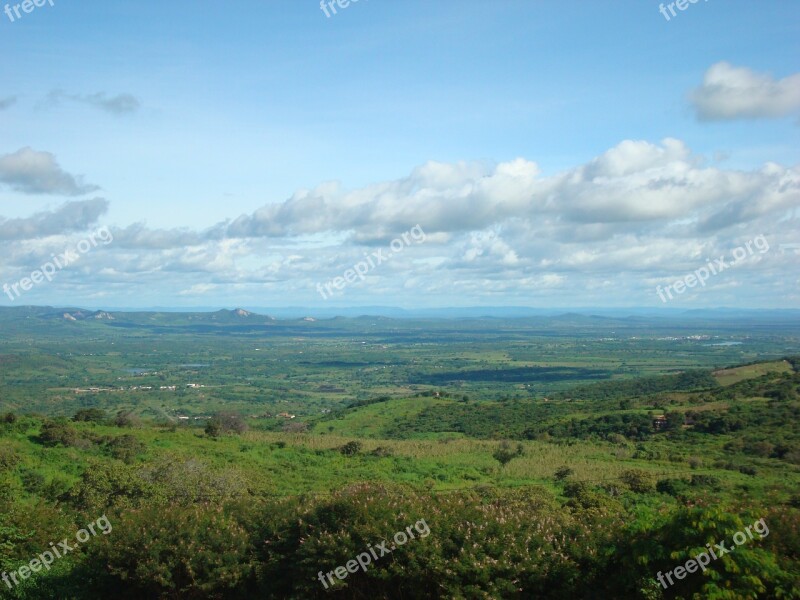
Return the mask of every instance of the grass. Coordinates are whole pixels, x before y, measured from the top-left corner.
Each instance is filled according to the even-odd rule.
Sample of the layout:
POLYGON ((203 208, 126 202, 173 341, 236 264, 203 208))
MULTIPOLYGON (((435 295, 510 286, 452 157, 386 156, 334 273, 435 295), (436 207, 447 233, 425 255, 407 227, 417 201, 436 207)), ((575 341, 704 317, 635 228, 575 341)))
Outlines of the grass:
MULTIPOLYGON (((199 459, 214 469, 234 470, 257 487, 271 494, 288 495, 329 492, 357 482, 403 483, 414 487, 442 491, 488 485, 503 487, 530 486, 554 487, 553 473, 566 464, 573 470, 572 479, 599 483, 616 481, 624 471, 637 468, 652 473, 654 478, 688 478, 695 473, 712 473, 725 483, 726 493, 735 495, 737 487, 746 486, 752 491, 800 485, 800 474, 773 460, 759 460, 759 477, 755 478, 713 467, 714 459, 724 455, 721 449, 728 436, 708 438, 681 453, 665 441, 650 444, 663 452, 660 459, 633 458, 636 445, 594 441, 573 441, 566 443, 522 441, 523 454, 503 467, 491 456, 499 442, 447 437, 436 439, 391 440, 359 437, 362 448, 356 456, 344 456, 338 449, 356 437, 331 433, 324 435, 249 431, 242 435, 211 439, 195 429, 144 427, 123 430, 107 426, 80 424, 79 429, 101 435, 133 434, 149 448, 136 464, 164 460, 179 461, 199 459), (703 460, 700 469, 690 469, 687 460, 690 452, 703 460), (372 455, 378 447, 382 449, 383 456, 372 455)), ((92 460, 111 460, 98 449, 44 448, 35 441, 36 430, 9 436, 4 439, 25 459, 25 467, 39 472, 49 480, 56 478, 73 483, 92 460)), ((380 408, 397 414, 417 408, 421 400, 436 401, 430 398, 416 398, 405 401, 373 405, 359 409, 352 421, 367 420, 380 408)))
POLYGON ((721 385, 728 386, 749 379, 757 378, 770 372, 787 373, 793 372, 791 365, 786 360, 781 360, 737 367, 728 369, 717 370, 712 374, 721 385))

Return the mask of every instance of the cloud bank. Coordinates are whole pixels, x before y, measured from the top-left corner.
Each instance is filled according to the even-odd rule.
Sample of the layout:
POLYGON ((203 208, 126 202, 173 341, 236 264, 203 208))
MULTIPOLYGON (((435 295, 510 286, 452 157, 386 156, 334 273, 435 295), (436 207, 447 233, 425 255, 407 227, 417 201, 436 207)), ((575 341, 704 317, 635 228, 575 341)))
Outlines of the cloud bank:
MULTIPOLYGON (((520 304, 537 306, 661 304, 652 290, 761 234, 768 239, 772 250, 716 279, 713 285, 679 299, 688 305, 770 306, 800 302, 797 283, 785 274, 796 272, 800 253, 780 250, 781 245, 800 243, 800 167, 769 163, 750 171, 715 168, 680 140, 669 138, 658 143, 627 139, 591 160, 560 173, 544 175, 535 162, 522 158, 494 164, 481 162, 425 163, 401 178, 349 190, 337 181, 299 190, 285 200, 197 231, 184 228, 152 229, 141 223, 111 228, 115 242, 88 257, 71 276, 65 272, 58 281, 76 294, 126 305, 130 296, 147 305, 181 302, 208 304, 318 304, 315 285, 347 270, 365 255, 418 224, 426 232, 426 243, 411 246, 333 300, 346 304, 520 304)), ((109 206, 104 199, 75 202, 23 219, 0 221, 0 243, 6 272, 23 271, 64 245, 71 232, 94 227, 109 206)))

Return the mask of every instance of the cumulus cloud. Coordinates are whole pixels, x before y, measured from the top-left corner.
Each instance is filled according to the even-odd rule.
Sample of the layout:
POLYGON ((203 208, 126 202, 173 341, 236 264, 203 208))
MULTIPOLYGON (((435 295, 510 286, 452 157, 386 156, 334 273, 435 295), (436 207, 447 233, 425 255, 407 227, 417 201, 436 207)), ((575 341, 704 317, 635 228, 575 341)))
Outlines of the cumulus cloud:
POLYGON ((68 202, 53 210, 39 212, 29 217, 24 218, 8 219, 0 216, 0 240, 19 240, 40 238, 48 236, 84 231, 97 221, 108 210, 108 201, 102 198, 95 198, 87 200, 68 202))
POLYGON ((139 110, 141 105, 139 100, 134 95, 127 93, 123 93, 113 96, 109 96, 104 92, 100 92, 92 94, 74 94, 68 93, 62 90, 53 90, 47 95, 46 102, 51 105, 56 105, 66 100, 85 104, 115 115, 121 115, 133 113, 139 110))
POLYGON ((364 244, 381 243, 421 222, 428 233, 459 233, 481 230, 515 220, 525 221, 531 229, 547 225, 549 237, 579 241, 600 241, 624 232, 663 228, 682 222, 703 233, 729 227, 755 216, 783 210, 800 201, 799 167, 786 168, 773 164, 756 171, 743 172, 704 166, 704 158, 695 156, 683 142, 667 138, 659 144, 644 141, 626 140, 584 165, 548 177, 542 176, 536 163, 521 158, 501 164, 465 163, 446 164, 431 162, 414 169, 407 177, 347 191, 339 183, 328 183, 309 190, 300 190, 284 202, 269 205, 216 227, 208 235, 237 238, 279 238, 328 233, 348 233, 351 240, 364 244))
POLYGON ((80 177, 69 174, 60 167, 54 155, 44 151, 37 151, 29 147, 25 147, 13 153, 0 156, 0 183, 25 194, 49 194, 69 196, 83 195, 98 190, 98 186, 84 183, 80 177))
MULTIPOLYGON (((170 298, 226 304, 313 304, 321 301, 315 286, 337 277, 373 251, 389 249, 389 242, 419 224, 426 234, 425 242, 411 244, 340 293, 332 301, 353 304, 453 303, 453 299, 472 304, 495 302, 531 305, 567 305, 660 304, 654 286, 667 284, 763 233, 774 250, 719 276, 715 284, 679 301, 746 305, 744 294, 759 298, 755 305, 799 302, 798 290, 786 288, 785 273, 797 271, 797 254, 780 251, 781 245, 800 243, 800 167, 770 163, 750 171, 721 169, 674 138, 657 143, 627 139, 589 161, 559 173, 543 174, 535 162, 522 158, 495 164, 481 162, 425 163, 399 178, 349 190, 336 181, 297 191, 290 198, 200 231, 181 228, 152 229, 141 223, 111 228, 115 242, 86 258, 76 270, 59 276, 59 283, 85 293, 108 293, 123 305, 133 290, 140 303, 162 304, 170 298)), ((107 206, 104 200, 73 204, 25 219, 0 220, 0 268, 15 267, 19 278, 65 244, 64 235, 90 227, 107 206)))
POLYGON ((703 84, 690 94, 690 101, 698 117, 702 120, 717 120, 770 118, 783 117, 800 111, 800 72, 778 80, 768 74, 759 73, 745 67, 737 67, 725 62, 720 62, 711 66, 705 74, 703 84))
POLYGON ((17 100, 17 96, 8 96, 10 97, 0 98, 0 110, 5 110, 9 108, 15 104, 17 100))

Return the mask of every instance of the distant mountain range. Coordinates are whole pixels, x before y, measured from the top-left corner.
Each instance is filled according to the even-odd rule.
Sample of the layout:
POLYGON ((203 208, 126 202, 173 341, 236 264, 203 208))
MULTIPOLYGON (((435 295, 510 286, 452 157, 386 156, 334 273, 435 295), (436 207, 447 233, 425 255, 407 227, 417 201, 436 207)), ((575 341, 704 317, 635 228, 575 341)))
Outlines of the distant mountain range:
POLYGON ((521 318, 532 317, 602 317, 618 319, 633 317, 657 318, 718 319, 753 318, 772 319, 800 318, 800 309, 759 309, 717 308, 687 309, 635 307, 627 308, 551 308, 511 307, 453 307, 410 309, 383 306, 337 307, 244 307, 231 310, 214 307, 165 307, 137 308, 125 307, 115 308, 107 307, 90 310, 83 308, 27 307, 0 307, 0 310, 21 310, 39 315, 49 311, 58 312, 66 319, 80 321, 87 319, 113 320, 117 314, 132 315, 178 314, 199 321, 226 323, 263 319, 328 319, 338 317, 385 317, 399 319, 521 318))

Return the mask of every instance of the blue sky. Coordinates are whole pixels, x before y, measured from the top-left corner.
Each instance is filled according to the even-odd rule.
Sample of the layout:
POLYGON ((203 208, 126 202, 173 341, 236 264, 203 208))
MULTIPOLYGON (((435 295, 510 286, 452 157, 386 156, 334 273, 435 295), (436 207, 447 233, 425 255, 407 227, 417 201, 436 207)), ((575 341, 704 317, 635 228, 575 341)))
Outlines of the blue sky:
POLYGON ((327 19, 316 0, 113 2, 54 0, 13 21, 0 12, 0 50, 5 58, 0 77, 0 283, 13 284, 102 226, 115 238, 18 297, 0 296, 0 305, 49 304, 172 306, 399 305, 660 306, 656 286, 669 284, 759 235, 770 241, 770 248, 672 300, 668 306, 800 306, 798 253, 786 247, 799 241, 800 6, 792 1, 701 0, 666 20, 654 1, 471 1, 360 0, 327 19), (327 299, 317 289, 417 224, 428 235, 327 299))

